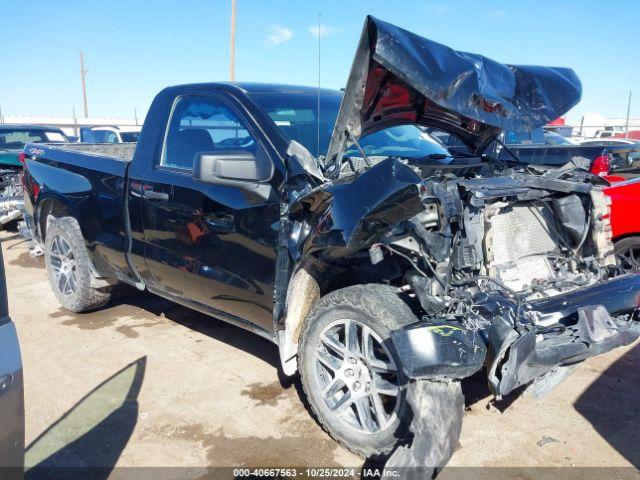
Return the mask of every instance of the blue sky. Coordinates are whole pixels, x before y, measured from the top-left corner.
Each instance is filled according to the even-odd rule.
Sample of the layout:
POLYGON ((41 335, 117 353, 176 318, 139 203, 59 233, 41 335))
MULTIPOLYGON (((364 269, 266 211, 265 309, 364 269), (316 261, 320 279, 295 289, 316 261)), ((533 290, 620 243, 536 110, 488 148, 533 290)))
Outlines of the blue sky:
MULTIPOLYGON (((592 1, 484 1, 327 0, 321 1, 237 0, 236 80, 316 85, 317 81, 317 31, 318 11, 322 16, 322 84, 326 87, 342 88, 346 80, 365 15, 371 14, 454 48, 482 54, 506 63, 538 64, 573 67, 583 82, 583 101, 569 114, 569 120, 578 121, 582 112, 595 111, 611 117, 625 117, 628 91, 635 89, 631 115, 640 118, 640 60, 638 56, 640 15, 640 2, 632 0, 592 1)), ((78 53, 82 49, 85 55, 90 116, 133 116, 134 107, 142 118, 156 92, 167 85, 228 79, 230 0, 57 0, 0 0, 0 30, 3 41, 0 50, 0 106, 4 115, 70 115, 74 105, 78 114, 82 108, 78 53)))

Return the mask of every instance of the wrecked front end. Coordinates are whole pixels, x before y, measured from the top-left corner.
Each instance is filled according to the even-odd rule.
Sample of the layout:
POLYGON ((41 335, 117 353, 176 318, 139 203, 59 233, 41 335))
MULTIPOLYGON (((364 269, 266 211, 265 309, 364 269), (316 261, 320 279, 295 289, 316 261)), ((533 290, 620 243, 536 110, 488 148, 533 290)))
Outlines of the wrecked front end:
POLYGON ((328 291, 348 284, 373 282, 394 284, 412 307, 419 322, 391 334, 407 378, 439 380, 467 378, 486 366, 489 386, 497 398, 533 382, 540 394, 563 378, 569 367, 587 358, 633 342, 640 334, 640 324, 634 314, 640 300, 640 275, 620 276, 610 239, 609 206, 600 186, 593 183, 590 176, 567 170, 540 175, 512 171, 496 172, 492 175, 433 175, 424 180, 418 170, 396 159, 387 159, 351 178, 324 184, 297 201, 291 210, 292 231, 298 232, 289 242, 294 259, 321 278, 320 291, 328 291))
POLYGON ((395 287, 395 295, 411 309, 400 314, 408 321, 396 323, 386 344, 393 345, 405 378, 407 398, 414 416, 409 428, 413 435, 412 446, 398 446, 386 466, 443 466, 452 453, 461 429, 462 397, 454 392, 460 381, 486 367, 489 386, 497 398, 531 383, 541 395, 563 379, 580 361, 634 341, 640 334, 636 310, 639 304, 640 276, 623 276, 613 255, 608 198, 603 193, 600 179, 574 165, 545 173, 525 167, 512 168, 482 154, 502 129, 524 131, 539 127, 567 112, 581 97, 580 81, 571 69, 500 64, 481 55, 458 52, 387 23, 367 17, 325 158, 314 159, 293 149, 287 154, 298 158, 311 182, 292 185, 304 175, 291 168, 289 197, 286 205, 280 246, 289 254, 279 256, 280 296, 276 304, 280 349, 285 374, 295 372, 296 344, 303 324, 316 300, 335 291, 357 285, 383 284, 395 287), (386 129, 413 124, 431 142, 430 134, 443 133, 461 141, 467 152, 461 157, 440 154, 404 155, 407 149, 363 148, 358 140, 386 129))

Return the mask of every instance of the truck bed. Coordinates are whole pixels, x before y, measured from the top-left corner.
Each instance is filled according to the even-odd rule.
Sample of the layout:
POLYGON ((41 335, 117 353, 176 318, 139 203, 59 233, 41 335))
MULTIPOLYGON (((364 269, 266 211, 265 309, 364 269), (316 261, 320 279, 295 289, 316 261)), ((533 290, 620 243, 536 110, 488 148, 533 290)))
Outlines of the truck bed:
MULTIPOLYGON (((578 156, 587 158, 592 160, 608 148, 600 146, 564 145, 557 145, 551 146, 536 144, 519 144, 517 145, 508 145, 509 149, 517 155, 521 161, 527 164, 540 165, 561 166, 567 163, 574 157, 578 156)), ((500 153, 500 159, 506 159, 510 158, 510 154, 503 149, 500 153)))
POLYGON ((127 229, 124 221, 127 172, 136 144, 26 144, 24 150, 26 154, 25 169, 34 185, 40 185, 35 196, 33 189, 25 188, 25 210, 41 225, 41 212, 34 209, 37 196, 38 207, 46 209, 42 215, 47 215, 47 206, 63 206, 78 222, 95 265, 102 276, 117 277, 127 276, 129 269, 125 255, 127 247, 127 229))
POLYGON ((135 144, 91 144, 87 143, 69 144, 56 144, 38 143, 36 144, 28 144, 24 147, 27 155, 40 159, 46 159, 50 165, 55 166, 64 165, 66 170, 72 171, 93 180, 99 178, 103 175, 125 177, 128 166, 132 159, 135 149, 135 144))
POLYGON ((66 150, 104 157, 110 157, 114 159, 123 160, 128 162, 132 160, 136 147, 136 143, 77 143, 61 144, 43 144, 50 148, 61 150, 66 150))
MULTIPOLYGON (((610 155, 611 161, 611 171, 617 174, 624 173, 633 174, 637 174, 639 171, 637 166, 632 164, 629 156, 631 152, 636 152, 635 147, 631 147, 624 145, 620 146, 590 145, 552 145, 554 146, 535 144, 520 144, 516 145, 508 145, 509 149, 525 164, 553 166, 558 167, 563 165, 570 161, 573 157, 583 157, 593 161, 597 156, 606 152, 610 155)), ((500 153, 499 159, 511 159, 511 155, 503 149, 500 153)))

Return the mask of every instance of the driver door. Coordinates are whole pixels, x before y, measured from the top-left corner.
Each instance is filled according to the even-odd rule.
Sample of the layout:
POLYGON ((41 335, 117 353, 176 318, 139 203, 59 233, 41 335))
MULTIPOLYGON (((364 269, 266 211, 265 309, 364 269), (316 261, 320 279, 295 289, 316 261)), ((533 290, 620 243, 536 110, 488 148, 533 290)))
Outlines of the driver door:
POLYGON ((275 280, 276 245, 279 216, 279 201, 274 189, 265 184, 267 195, 256 195, 254 190, 236 185, 216 185, 198 180, 193 174, 194 159, 199 153, 217 154, 227 151, 246 152, 273 164, 254 131, 250 129, 248 120, 229 102, 215 95, 187 95, 176 98, 168 125, 162 154, 152 169, 145 173, 142 184, 142 218, 145 243, 146 281, 150 288, 176 301, 225 319, 269 336, 273 333, 273 287, 275 280))

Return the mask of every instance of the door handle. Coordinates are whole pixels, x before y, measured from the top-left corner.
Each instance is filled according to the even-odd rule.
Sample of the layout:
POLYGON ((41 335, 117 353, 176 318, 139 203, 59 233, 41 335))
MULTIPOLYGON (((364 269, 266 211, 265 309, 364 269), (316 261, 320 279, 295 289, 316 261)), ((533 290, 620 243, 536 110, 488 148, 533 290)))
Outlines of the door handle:
POLYGON ((144 190, 143 195, 146 199, 153 200, 169 200, 169 194, 165 192, 158 192, 151 190, 144 190))

